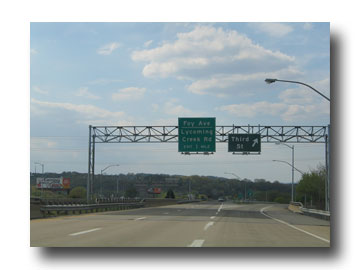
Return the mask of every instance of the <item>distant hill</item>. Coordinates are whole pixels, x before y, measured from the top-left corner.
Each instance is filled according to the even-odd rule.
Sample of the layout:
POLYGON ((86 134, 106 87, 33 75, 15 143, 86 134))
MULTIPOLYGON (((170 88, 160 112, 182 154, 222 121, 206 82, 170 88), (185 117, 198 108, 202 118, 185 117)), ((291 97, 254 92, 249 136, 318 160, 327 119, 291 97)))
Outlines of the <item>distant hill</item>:
MULTIPOLYGON (((94 176, 93 193, 98 194, 101 192, 104 196, 123 196, 130 189, 136 189, 138 196, 145 197, 148 195, 147 191, 151 188, 161 188, 164 197, 169 189, 173 190, 177 196, 187 196, 189 189, 189 182, 190 180, 191 192, 195 197, 205 196, 211 199, 216 199, 220 197, 225 197, 233 199, 248 199, 262 201, 283 201, 287 202, 290 200, 291 184, 283 184, 277 181, 271 182, 261 179, 250 180, 245 178, 241 180, 212 176, 197 176, 199 175, 187 176, 162 174, 134 173, 111 175, 100 175, 98 174, 94 176)), ((69 172, 61 173, 32 174, 30 177, 30 183, 33 187, 36 183, 36 177, 59 177, 70 178, 70 184, 71 188, 80 186, 87 187, 87 173, 69 172)))

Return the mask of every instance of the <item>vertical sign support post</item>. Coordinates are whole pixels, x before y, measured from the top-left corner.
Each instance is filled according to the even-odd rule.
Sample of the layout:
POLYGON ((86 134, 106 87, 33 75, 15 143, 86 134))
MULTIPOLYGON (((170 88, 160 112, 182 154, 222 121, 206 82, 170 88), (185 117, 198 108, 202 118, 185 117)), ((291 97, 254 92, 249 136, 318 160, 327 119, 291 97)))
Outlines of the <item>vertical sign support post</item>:
POLYGON ((296 196, 294 196, 294 190, 295 192, 294 185, 294 167, 295 169, 294 164, 294 146, 293 144, 291 148, 292 150, 292 189, 291 200, 292 202, 296 201, 296 196))
POLYGON ((88 168, 87 185, 87 203, 89 203, 90 195, 90 176, 91 160, 91 131, 92 127, 93 126, 89 125, 89 144, 88 161, 88 168))
POLYGON ((326 211, 330 211, 330 162, 330 125, 328 125, 328 133, 329 134, 325 135, 325 144, 326 162, 326 170, 325 189, 325 209, 326 211))
POLYGON ((95 134, 91 136, 93 136, 92 143, 92 166, 91 183, 91 194, 93 194, 94 177, 95 167, 95 135, 95 134))

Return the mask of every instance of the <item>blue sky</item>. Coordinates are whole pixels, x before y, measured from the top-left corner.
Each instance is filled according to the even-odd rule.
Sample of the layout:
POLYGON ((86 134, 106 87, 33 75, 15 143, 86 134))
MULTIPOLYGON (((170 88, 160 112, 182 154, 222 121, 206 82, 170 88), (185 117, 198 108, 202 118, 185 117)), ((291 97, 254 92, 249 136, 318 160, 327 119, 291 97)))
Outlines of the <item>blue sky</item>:
MULTIPOLYGON (((216 117, 216 125, 326 125, 330 123, 330 103, 309 89, 295 84, 276 83, 269 85, 264 82, 265 77, 300 81, 310 84, 330 98, 330 23, 30 23, 30 152, 31 172, 35 169, 34 162, 44 163, 46 171, 60 172, 65 171, 87 172, 88 125, 177 125, 177 117, 216 117)), ((275 164, 271 159, 282 159, 290 162, 291 153, 288 147, 264 144, 261 156, 235 157, 228 153, 225 144, 217 146, 217 152, 211 157, 197 156, 185 157, 177 152, 177 146, 172 144, 140 145, 103 145, 96 149, 96 173, 109 164, 122 164, 108 173, 148 172, 191 175, 195 174, 225 176, 223 171, 229 171, 250 179, 259 178, 288 182, 291 170, 282 164, 275 164)), ((295 144, 296 168, 307 171, 324 162, 324 145, 295 144)))

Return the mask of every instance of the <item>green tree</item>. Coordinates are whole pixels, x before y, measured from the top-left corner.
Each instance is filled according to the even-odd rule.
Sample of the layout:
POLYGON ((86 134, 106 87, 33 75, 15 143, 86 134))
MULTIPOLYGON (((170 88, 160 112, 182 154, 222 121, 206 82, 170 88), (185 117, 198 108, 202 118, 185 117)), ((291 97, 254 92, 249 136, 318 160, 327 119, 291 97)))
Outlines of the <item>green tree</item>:
POLYGON ((175 197, 175 195, 172 189, 169 189, 167 192, 165 199, 166 198, 170 198, 174 199, 175 197))
POLYGON ((309 173, 305 173, 302 177, 296 188, 297 197, 300 198, 304 205, 306 205, 308 200, 312 198, 315 207, 323 210, 325 203, 325 188, 326 170, 324 166, 319 166, 317 170, 314 170, 309 173), (306 202, 305 200, 306 197, 306 202))
POLYGON ((71 198, 86 198, 87 192, 87 190, 83 187, 79 186, 74 188, 70 191, 69 196, 71 198))
POLYGON ((136 186, 131 186, 127 188, 125 192, 125 197, 129 197, 132 198, 136 197, 138 193, 135 187, 136 186))
POLYGON ((283 196, 279 196, 275 198, 274 201, 275 202, 283 204, 289 203, 289 199, 288 199, 283 196))

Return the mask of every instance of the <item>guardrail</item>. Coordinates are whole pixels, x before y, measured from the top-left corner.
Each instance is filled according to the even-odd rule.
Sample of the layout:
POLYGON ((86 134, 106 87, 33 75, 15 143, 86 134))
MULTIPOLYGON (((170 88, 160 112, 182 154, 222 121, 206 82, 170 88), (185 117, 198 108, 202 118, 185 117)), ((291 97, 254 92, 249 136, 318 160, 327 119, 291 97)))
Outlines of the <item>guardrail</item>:
POLYGON ((314 209, 310 209, 302 207, 300 207, 300 209, 303 213, 307 215, 316 217, 328 220, 330 220, 330 216, 331 216, 329 211, 320 210, 314 209))
POLYGON ((96 199, 92 204, 87 204, 85 199, 59 198, 48 198, 30 197, 30 217, 31 219, 49 216, 55 216, 63 214, 67 215, 70 214, 77 214, 105 211, 125 210, 143 207, 152 207, 175 204, 198 202, 200 200, 186 200, 164 199, 160 199, 148 198, 144 199, 118 198, 96 199))
POLYGON ((292 202, 291 201, 290 206, 292 206, 291 210, 289 206, 289 208, 291 211, 310 216, 327 220, 331 220, 330 219, 331 216, 330 211, 326 211, 322 210, 305 208, 301 202, 292 202), (294 208, 295 206, 295 210, 294 208))
POLYGON ((118 210, 125 210, 130 209, 139 208, 144 206, 144 204, 139 202, 133 203, 117 203, 95 204, 88 204, 66 205, 45 205, 40 207, 40 211, 43 216, 64 214, 66 215, 72 212, 74 215, 77 211, 80 215, 83 212, 87 213, 96 212, 103 210, 103 211, 118 210))
MULTIPOLYGON (((49 198, 31 197, 30 199, 30 203, 39 203, 42 205, 64 205, 83 204, 87 204, 87 200, 85 199, 71 198, 49 198)), ((94 199, 91 203, 101 204, 104 203, 120 203, 135 202, 139 202, 140 200, 139 198, 135 199, 131 198, 105 198, 101 199, 97 198, 98 199, 94 199)))

